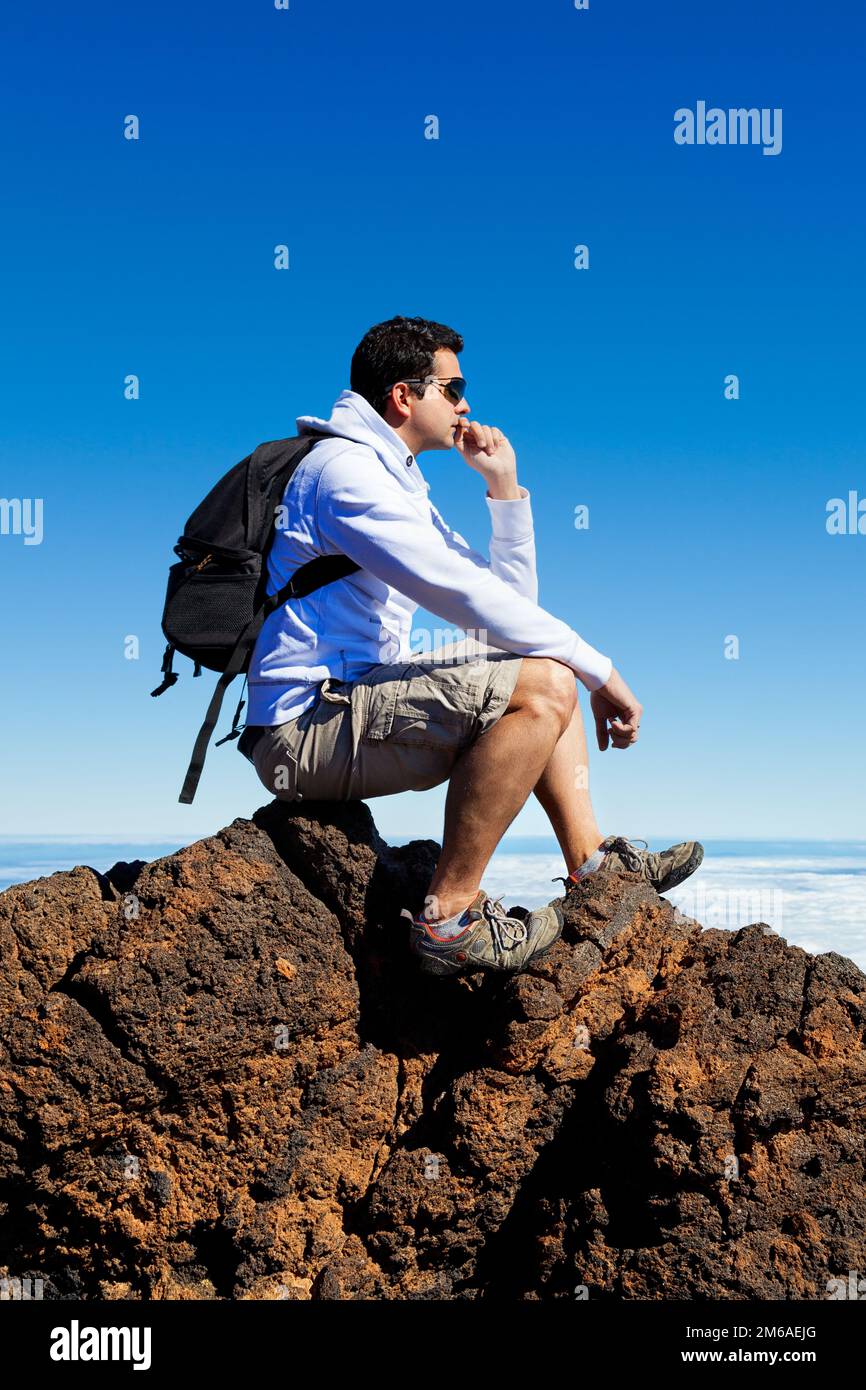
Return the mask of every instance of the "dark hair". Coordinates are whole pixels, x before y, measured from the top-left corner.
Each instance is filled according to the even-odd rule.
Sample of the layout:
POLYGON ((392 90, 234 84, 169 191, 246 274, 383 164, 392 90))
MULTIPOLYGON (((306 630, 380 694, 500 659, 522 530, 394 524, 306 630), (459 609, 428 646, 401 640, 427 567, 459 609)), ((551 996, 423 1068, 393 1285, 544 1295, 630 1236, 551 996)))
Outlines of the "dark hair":
MULTIPOLYGON (((384 417, 392 384, 406 378, 422 378, 434 372, 434 352, 440 348, 450 349, 456 354, 463 350, 464 340, 460 334, 445 325, 418 317, 397 316, 370 328, 356 348, 352 358, 350 376, 350 388, 364 397, 384 417)), ((419 398, 423 398, 426 386, 417 386, 412 389, 419 398)))

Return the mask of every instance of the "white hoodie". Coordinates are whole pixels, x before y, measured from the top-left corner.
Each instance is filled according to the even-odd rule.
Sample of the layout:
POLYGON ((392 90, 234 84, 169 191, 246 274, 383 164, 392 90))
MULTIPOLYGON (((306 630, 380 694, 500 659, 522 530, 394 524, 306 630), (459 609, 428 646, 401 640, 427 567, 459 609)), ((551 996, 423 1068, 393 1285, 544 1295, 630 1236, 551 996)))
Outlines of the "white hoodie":
POLYGON ((317 431, 335 436, 316 443, 296 470, 284 494, 282 514, 268 558, 268 593, 275 593, 302 564, 320 554, 345 554, 362 568, 276 610, 263 625, 248 666, 248 724, 277 725, 296 717, 316 699, 318 685, 328 676, 350 682, 374 665, 409 661, 412 614, 420 605, 457 627, 479 635, 478 655, 488 646, 518 655, 554 658, 571 667, 587 688, 595 691, 608 680, 613 664, 567 625, 538 606, 533 525, 529 493, 512 500, 486 498, 492 525, 489 562, 448 526, 427 495, 430 486, 402 439, 360 393, 343 389, 328 421, 311 416, 297 417, 297 434, 317 431))

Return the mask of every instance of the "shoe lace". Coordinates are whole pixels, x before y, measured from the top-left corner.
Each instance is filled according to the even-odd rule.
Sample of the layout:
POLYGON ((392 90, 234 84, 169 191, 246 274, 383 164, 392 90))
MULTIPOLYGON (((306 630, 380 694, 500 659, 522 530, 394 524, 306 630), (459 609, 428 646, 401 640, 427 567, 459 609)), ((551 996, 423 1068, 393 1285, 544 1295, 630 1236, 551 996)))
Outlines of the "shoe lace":
POLYGON ((645 850, 648 850, 648 843, 644 840, 630 840, 624 837, 616 837, 609 847, 619 853, 628 868, 636 872, 648 873, 648 867, 646 859, 641 851, 636 846, 643 845, 645 850))
POLYGON ((527 928, 525 922, 515 918, 510 918, 501 906, 504 895, 495 899, 485 898, 482 904, 482 912, 490 925, 491 933, 500 953, 513 949, 527 939, 527 928))
MULTIPOLYGON (((641 845, 648 851, 648 843, 644 840, 630 840, 624 837, 614 837, 606 846, 606 850, 615 850, 619 853, 627 867, 633 871, 648 874, 648 867, 647 862, 642 853, 636 846, 641 845)), ((555 876, 550 881, 558 881, 564 884, 566 889, 575 886, 575 880, 569 877, 555 876)))

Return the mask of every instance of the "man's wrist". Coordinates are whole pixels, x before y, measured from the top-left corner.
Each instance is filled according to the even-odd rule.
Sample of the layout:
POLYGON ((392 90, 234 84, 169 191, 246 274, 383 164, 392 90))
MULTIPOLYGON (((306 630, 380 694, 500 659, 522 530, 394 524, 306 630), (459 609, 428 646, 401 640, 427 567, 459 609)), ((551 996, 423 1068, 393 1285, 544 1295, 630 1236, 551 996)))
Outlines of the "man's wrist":
POLYGON ((487 496, 492 500, 522 500, 524 496, 524 491, 517 482, 516 475, 507 478, 487 479, 487 496))

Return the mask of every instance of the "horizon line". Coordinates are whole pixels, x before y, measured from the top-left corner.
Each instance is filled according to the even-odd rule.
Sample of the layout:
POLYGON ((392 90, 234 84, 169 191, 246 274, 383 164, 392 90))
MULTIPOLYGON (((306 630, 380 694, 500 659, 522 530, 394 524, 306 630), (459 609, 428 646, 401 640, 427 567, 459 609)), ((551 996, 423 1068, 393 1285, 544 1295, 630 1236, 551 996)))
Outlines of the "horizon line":
MULTIPOLYGON (((23 834, 9 834, 0 832, 0 843, 33 844, 114 844, 131 845, 164 844, 178 837, 170 835, 137 835, 133 833, 123 836, 98 832, 58 835, 33 833, 23 834)), ((725 840, 746 843, 825 843, 866 844, 866 839, 860 837, 816 836, 800 835, 752 836, 739 834, 708 835, 702 843, 711 843, 725 840)), ((506 834, 499 842, 499 846, 510 840, 557 840, 552 831, 548 833, 506 834)), ((203 832, 183 832, 184 836, 189 835, 188 844, 220 834, 220 830, 203 832)), ((432 838, 419 832, 408 836, 402 835, 391 838, 411 841, 432 838)), ((668 834, 653 834, 643 838, 651 840, 669 839, 668 834)), ((380 830, 379 834, 384 839, 390 838, 380 830)))

